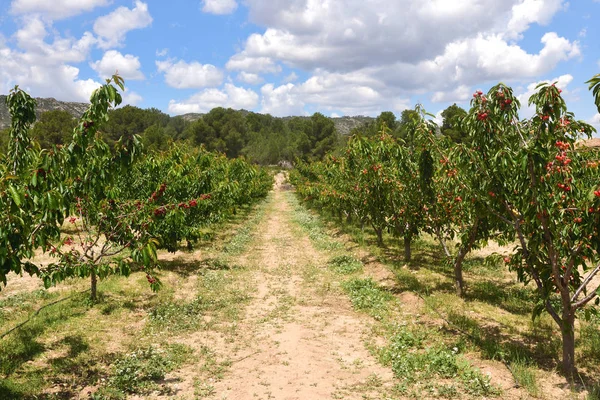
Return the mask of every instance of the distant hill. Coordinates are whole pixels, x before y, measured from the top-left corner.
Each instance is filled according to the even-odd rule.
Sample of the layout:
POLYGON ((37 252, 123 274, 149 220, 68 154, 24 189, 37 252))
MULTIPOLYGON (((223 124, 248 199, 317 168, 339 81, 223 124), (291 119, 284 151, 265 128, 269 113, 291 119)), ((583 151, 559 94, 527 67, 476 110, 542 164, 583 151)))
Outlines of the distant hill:
MULTIPOLYGON (((55 110, 63 110, 68 112, 75 117, 78 118, 85 112, 89 104, 87 103, 67 102, 59 101, 53 98, 36 98, 37 103, 36 112, 38 118, 43 112, 55 110)), ((0 95, 0 130, 10 126, 10 115, 6 103, 6 95, 0 95)))
MULTIPOLYGON (((67 102, 59 101, 53 98, 36 98, 37 104, 36 113, 38 117, 44 112, 55 110, 63 110, 68 112, 75 117, 79 118, 87 108, 89 104, 87 103, 67 102)), ((345 116, 332 118, 339 133, 345 135, 349 134, 351 130, 375 119, 371 117, 361 116, 345 116)), ((5 95, 0 95, 0 130, 4 129, 10 126, 10 115, 7 108, 5 95)), ((201 118, 205 114, 197 113, 189 113, 180 116, 185 120, 192 122, 201 118)), ((300 116, 300 118, 311 118, 307 116, 300 116)), ((293 117, 282 117, 285 119, 294 118, 293 117)), ((245 110, 240 110, 240 112, 249 112, 245 110)))

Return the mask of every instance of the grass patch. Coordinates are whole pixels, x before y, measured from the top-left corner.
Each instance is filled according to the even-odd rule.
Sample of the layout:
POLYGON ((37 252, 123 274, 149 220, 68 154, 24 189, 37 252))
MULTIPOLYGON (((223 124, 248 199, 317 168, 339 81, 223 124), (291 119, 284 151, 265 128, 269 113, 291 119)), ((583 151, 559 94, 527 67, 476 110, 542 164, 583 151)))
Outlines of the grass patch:
POLYGON ((170 344, 163 347, 151 346, 133 351, 122 356, 115 361, 109 378, 105 387, 102 388, 92 397, 97 400, 104 399, 124 399, 126 394, 148 394, 154 391, 164 394, 169 394, 169 389, 164 385, 159 385, 167 373, 172 371, 190 359, 194 351, 188 346, 181 344, 170 344))
POLYGON ((177 301, 162 302, 154 307, 149 311, 150 320, 149 329, 157 329, 170 332, 180 332, 198 329, 204 322, 201 316, 208 315, 214 316, 218 315, 223 320, 234 320, 238 318, 240 305, 245 303, 251 298, 246 290, 235 285, 231 275, 219 270, 210 270, 199 278, 199 295, 193 300, 189 302, 177 301))
POLYGON ((342 248, 342 244, 339 242, 332 239, 325 231, 324 226, 318 216, 313 214, 300 203, 295 195, 290 192, 285 192, 286 199, 291 205, 293 209, 292 219, 296 223, 306 232, 310 239, 314 244, 316 248, 323 250, 332 250, 342 248))
POLYGON ((443 344, 426 345, 426 340, 431 336, 426 330, 414 331, 402 326, 391 338, 388 345, 379 351, 379 359, 385 365, 391 366, 394 375, 403 382, 400 384, 406 388, 411 387, 415 390, 419 388, 434 392, 437 396, 450 398, 458 394, 458 388, 453 384, 442 384, 428 385, 427 382, 432 381, 439 382, 450 379, 460 382, 460 390, 473 396, 497 396, 501 391, 490 383, 490 378, 484 375, 477 369, 471 366, 469 362, 461 356, 459 347, 455 346, 451 348, 443 344))
POLYGON ((370 278, 366 279, 353 279, 342 284, 343 288, 349 296, 352 304, 355 309, 365 312, 377 320, 381 320, 389 313, 388 303, 394 299, 392 294, 379 287, 377 283, 370 278))
POLYGON ((586 322, 581 322, 581 331, 580 344, 583 357, 596 363, 600 363, 600 317, 596 317, 586 322))
POLYGON ((347 275, 362 271, 363 265, 360 261, 351 256, 347 255, 342 255, 331 258, 328 263, 328 267, 337 273, 347 275))
POLYGON ((253 215, 252 215, 244 222, 231 239, 223 248, 223 252, 228 255, 239 255, 245 250, 253 235, 254 229, 258 223, 262 220, 265 212, 266 206, 269 203, 268 199, 259 204, 259 205, 253 215))
POLYGON ((540 390, 537 383, 536 374, 535 370, 531 364, 531 363, 521 360, 517 359, 510 364, 510 370, 517 384, 525 389, 531 396, 536 397, 540 396, 540 390))

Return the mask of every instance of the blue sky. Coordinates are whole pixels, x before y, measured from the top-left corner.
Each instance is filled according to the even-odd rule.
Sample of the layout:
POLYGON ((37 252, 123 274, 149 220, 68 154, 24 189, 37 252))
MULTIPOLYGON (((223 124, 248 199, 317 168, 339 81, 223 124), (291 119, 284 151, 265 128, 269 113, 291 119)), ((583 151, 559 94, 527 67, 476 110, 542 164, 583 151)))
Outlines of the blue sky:
MULTIPOLYGON (((205 112, 216 106, 243 108, 280 116, 311 114, 317 110, 327 115, 376 115, 387 109, 398 114, 418 102, 435 115, 454 102, 466 108, 474 90, 486 90, 500 80, 511 85, 525 104, 537 82, 556 79, 575 115, 600 127, 600 118, 584 82, 600 70, 600 29, 596 22, 600 16, 600 0, 455 0, 168 0, 0 0, 0 93, 5 93, 17 83, 35 96, 86 102, 92 90, 117 69, 126 80, 125 102, 142 107, 155 107, 173 115, 191 112, 205 112)), ((522 113, 526 117, 533 111, 524 106, 522 113)))

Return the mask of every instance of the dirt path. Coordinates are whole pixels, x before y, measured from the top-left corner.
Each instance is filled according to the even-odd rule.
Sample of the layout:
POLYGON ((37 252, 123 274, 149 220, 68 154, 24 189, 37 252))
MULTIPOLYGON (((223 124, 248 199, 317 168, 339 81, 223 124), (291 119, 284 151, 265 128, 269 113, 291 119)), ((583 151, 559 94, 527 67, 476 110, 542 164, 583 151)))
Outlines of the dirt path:
MULTIPOLYGON (((329 292, 322 281, 315 278, 325 267, 327 256, 314 248, 306 234, 294 229, 291 217, 291 208, 284 195, 283 175, 276 176, 275 188, 263 220, 258 227, 258 237, 240 261, 254 267, 252 272, 256 290, 238 329, 237 348, 231 359, 236 360, 222 379, 215 382, 208 397, 218 399, 347 399, 384 398, 382 392, 390 388, 392 376, 391 371, 379 365, 365 348, 361 335, 369 328, 370 320, 354 312, 347 300, 329 292)), ((214 342, 218 353, 226 352, 231 344, 214 342)))

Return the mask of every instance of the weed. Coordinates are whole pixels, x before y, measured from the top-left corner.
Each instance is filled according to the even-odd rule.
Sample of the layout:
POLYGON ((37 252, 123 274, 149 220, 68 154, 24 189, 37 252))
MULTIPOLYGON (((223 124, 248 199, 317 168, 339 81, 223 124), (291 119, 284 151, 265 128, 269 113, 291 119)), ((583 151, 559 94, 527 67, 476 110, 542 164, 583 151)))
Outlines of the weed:
POLYGON ((346 255, 343 255, 332 258, 328 263, 328 266, 334 271, 338 273, 348 275, 361 271, 363 267, 362 263, 358 260, 351 256, 346 255))
POLYGON ((517 384, 526 389, 531 396, 538 397, 540 393, 536 378, 536 374, 534 369, 529 363, 522 359, 517 359, 510 364, 510 370, 517 384))
POLYGON ((206 398, 212 396, 216 394, 216 391, 214 387, 211 383, 201 381, 197 379, 194 382, 194 395, 198 398, 206 398))
POLYGON ((585 323, 582 323, 581 332, 581 343, 582 351, 585 357, 597 362, 600 361, 600 317, 596 317, 585 323))
POLYGON ((134 351, 123 356, 114 363, 112 374, 108 382, 108 386, 125 393, 137 393, 144 394, 152 391, 158 389, 157 383, 164 378, 166 374, 185 362, 191 355, 193 351, 190 347, 180 344, 171 344, 163 348, 152 346, 134 351))
POLYGON ((375 281, 370 278, 366 279, 354 279, 346 282, 342 285, 344 289, 348 294, 354 308, 366 312, 377 320, 382 320, 388 312, 388 304, 393 298, 392 294, 380 288, 375 281))
MULTIPOLYGON (((482 375, 480 371, 472 367, 460 354, 460 349, 456 347, 451 348, 445 345, 439 344, 427 346, 425 342, 431 335, 426 330, 416 331, 411 330, 406 327, 402 327, 390 338, 389 345, 379 350, 379 359, 385 365, 391 365, 394 375, 403 381, 404 385, 418 386, 424 382, 428 382, 434 379, 457 379, 462 383, 461 387, 465 392, 478 396, 497 395, 499 390, 491 385, 489 377, 482 375)), ((454 385, 431 385, 425 388, 431 392, 437 392, 439 396, 450 398, 454 396, 457 389, 454 385)))
POLYGON ((287 201, 293 206, 293 219, 308 235, 317 248, 327 250, 338 249, 342 247, 341 243, 330 238, 324 230, 321 220, 301 205, 296 196, 289 192, 286 193, 287 201))

